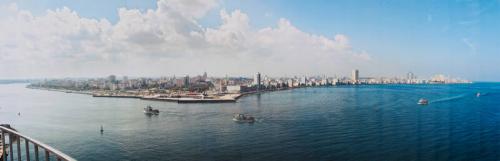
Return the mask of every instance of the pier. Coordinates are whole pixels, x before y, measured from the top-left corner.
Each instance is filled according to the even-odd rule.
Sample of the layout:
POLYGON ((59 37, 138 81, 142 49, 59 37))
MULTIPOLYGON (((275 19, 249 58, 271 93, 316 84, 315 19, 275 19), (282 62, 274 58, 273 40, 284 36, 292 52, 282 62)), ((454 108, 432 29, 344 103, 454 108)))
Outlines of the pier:
POLYGON ((242 95, 240 94, 227 94, 217 98, 202 98, 182 97, 178 98, 170 97, 165 97, 145 96, 139 98, 145 100, 162 101, 168 102, 187 103, 233 103, 242 95))
POLYGON ((140 99, 146 100, 161 101, 169 102, 186 103, 232 103, 236 102, 236 99, 204 99, 186 98, 152 98, 144 97, 140 99))
POLYGON ((300 88, 302 87, 289 88, 266 90, 254 91, 239 93, 230 93, 218 94, 210 96, 200 96, 201 94, 193 96, 168 97, 156 95, 145 95, 138 93, 126 93, 97 91, 83 91, 61 90, 56 90, 48 88, 36 88, 30 87, 28 88, 35 89, 53 91, 60 92, 81 94, 90 95, 93 97, 114 98, 129 98, 145 100, 158 101, 170 102, 183 103, 234 103, 243 96, 254 94, 271 92, 276 91, 288 90, 293 89, 300 88))
POLYGON ((162 101, 166 102, 187 103, 232 103, 236 102, 238 98, 246 94, 224 94, 217 96, 208 96, 194 95, 190 95, 175 97, 168 97, 157 95, 150 95, 128 94, 120 94, 100 93, 95 93, 91 95, 94 97, 98 97, 119 98, 134 98, 143 100, 162 101))

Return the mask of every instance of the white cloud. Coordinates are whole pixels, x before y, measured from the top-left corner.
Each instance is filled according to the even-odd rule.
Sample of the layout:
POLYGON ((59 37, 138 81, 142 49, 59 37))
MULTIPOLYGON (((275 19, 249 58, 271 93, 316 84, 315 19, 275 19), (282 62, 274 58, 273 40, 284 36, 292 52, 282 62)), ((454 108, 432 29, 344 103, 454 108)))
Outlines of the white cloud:
POLYGON ((235 75, 248 75, 257 71, 273 75, 310 74, 333 74, 369 63, 371 58, 365 51, 354 50, 346 35, 338 34, 331 37, 307 33, 294 26, 289 20, 282 18, 277 23, 277 27, 269 27, 260 29, 252 27, 249 16, 239 10, 230 12, 220 10, 222 25, 212 28, 205 28, 197 22, 209 11, 217 7, 217 1, 209 0, 160 0, 156 10, 118 9, 119 19, 115 25, 104 19, 94 19, 81 17, 74 11, 65 7, 55 10, 48 10, 44 15, 34 15, 28 11, 18 9, 17 5, 1 6, 0 17, 0 71, 0 77, 91 76, 112 74, 143 75, 168 75, 188 73, 194 74, 205 70, 218 75, 230 74, 235 75))

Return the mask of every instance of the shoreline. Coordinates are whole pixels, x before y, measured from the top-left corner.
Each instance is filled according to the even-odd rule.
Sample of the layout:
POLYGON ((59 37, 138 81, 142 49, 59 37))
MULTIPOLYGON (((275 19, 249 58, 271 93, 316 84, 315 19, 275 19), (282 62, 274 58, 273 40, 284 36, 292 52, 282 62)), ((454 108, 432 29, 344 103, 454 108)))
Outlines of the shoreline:
POLYGON ((240 98, 245 95, 247 95, 250 93, 232 94, 226 94, 219 98, 208 98, 204 99, 196 98, 182 97, 178 98, 170 97, 163 97, 147 95, 131 94, 99 94, 100 91, 81 91, 62 89, 45 88, 35 87, 25 87, 29 89, 40 90, 58 92, 71 93, 78 94, 89 95, 93 97, 120 98, 130 98, 143 100, 156 101, 170 102, 183 103, 234 103, 240 98))
POLYGON ((164 97, 156 95, 150 95, 130 94, 108 93, 101 91, 82 91, 63 89, 46 88, 40 87, 36 87, 26 86, 26 88, 31 89, 51 91, 69 93, 89 95, 93 97, 119 98, 131 98, 136 99, 153 101, 174 102, 181 104, 182 103, 236 103, 239 98, 249 95, 254 94, 258 94, 278 91, 291 90, 305 88, 314 88, 337 87, 351 87, 364 86, 362 87, 377 85, 442 85, 465 84, 472 84, 470 83, 451 83, 447 84, 370 84, 348 85, 322 86, 304 86, 284 88, 269 90, 254 91, 241 93, 227 93, 218 98, 203 98, 181 97, 164 97))

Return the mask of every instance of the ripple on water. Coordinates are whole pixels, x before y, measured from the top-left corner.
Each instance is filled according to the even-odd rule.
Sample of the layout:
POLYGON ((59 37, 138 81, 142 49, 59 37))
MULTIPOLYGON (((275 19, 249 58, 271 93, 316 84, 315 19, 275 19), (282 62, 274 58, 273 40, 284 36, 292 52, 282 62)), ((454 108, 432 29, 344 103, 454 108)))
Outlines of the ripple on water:
POLYGON ((409 85, 318 88, 299 89, 267 93, 242 97, 237 103, 227 104, 181 104, 130 99, 98 99, 82 95, 70 95, 62 93, 26 89, 22 86, 11 85, 7 86, 0 85, 0 121, 11 123, 28 135, 47 142, 80 160, 287 160, 498 160, 499 139, 500 95, 495 90, 500 89, 498 84, 472 84, 468 86, 431 85, 427 86, 409 85), (237 124, 232 121, 232 113, 248 113, 257 117, 257 122, 252 124, 237 124), (150 105, 161 110, 160 115, 152 117, 145 116, 142 112, 142 107, 150 105), (415 103, 421 98, 427 98, 434 102, 426 106, 420 106, 415 103), (99 125, 104 125, 105 131, 103 135, 98 134, 99 125), (23 117, 16 117, 17 110, 23 113, 23 117), (482 97, 475 97, 478 90, 482 93, 482 97), (55 136, 54 131, 61 133, 55 136))

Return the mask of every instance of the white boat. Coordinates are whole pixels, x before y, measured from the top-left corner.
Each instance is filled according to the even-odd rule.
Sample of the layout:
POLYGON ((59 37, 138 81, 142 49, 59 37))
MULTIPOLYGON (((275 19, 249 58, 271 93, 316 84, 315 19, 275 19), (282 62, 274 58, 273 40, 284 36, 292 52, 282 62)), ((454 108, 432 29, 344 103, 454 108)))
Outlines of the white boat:
POLYGON ((233 121, 241 123, 251 123, 255 122, 255 118, 252 116, 247 115, 243 114, 235 114, 233 117, 233 121))
POLYGON ((427 105, 429 103, 428 100, 427 100, 423 98, 421 98, 418 102, 417 104, 422 105, 427 105))
POLYGON ((475 95, 478 97, 480 97, 481 94, 479 92, 475 95))
POLYGON ((148 104, 148 106, 144 108, 144 112, 145 114, 154 115, 158 115, 159 114, 159 110, 158 109, 154 109, 150 106, 148 104))

